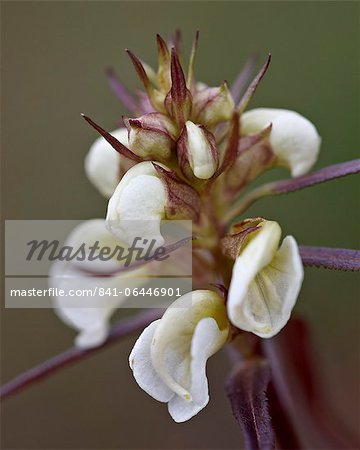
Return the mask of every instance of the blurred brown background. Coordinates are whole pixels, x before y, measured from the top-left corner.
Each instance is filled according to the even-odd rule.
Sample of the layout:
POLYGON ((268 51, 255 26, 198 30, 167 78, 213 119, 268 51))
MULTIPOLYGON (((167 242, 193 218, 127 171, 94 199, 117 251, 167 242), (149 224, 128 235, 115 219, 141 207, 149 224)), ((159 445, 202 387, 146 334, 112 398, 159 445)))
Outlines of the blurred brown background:
MULTIPOLYGON (((196 28, 201 34, 196 70, 199 79, 214 85, 225 79, 232 82, 248 54, 259 49, 263 58, 269 50, 273 53, 272 65, 251 105, 294 109, 308 117, 315 123, 323 139, 321 156, 316 168, 359 157, 359 2, 11 2, 1 3, 2 37, 1 60, 2 78, 1 145, 3 161, 3 217, 10 219, 85 219, 104 216, 106 203, 88 182, 83 171, 83 159, 96 134, 79 116, 84 111, 111 130, 125 111, 111 93, 103 75, 105 66, 113 65, 129 88, 135 88, 139 84, 123 49, 127 47, 151 64, 156 62, 155 34, 169 35, 176 27, 182 28, 188 49, 196 28)), ((239 448, 241 440, 223 391, 223 381, 229 366, 225 354, 219 354, 210 360, 208 373, 212 401, 204 411, 188 423, 177 425, 168 416, 165 406, 157 403, 140 390, 133 379, 126 360, 135 339, 129 339, 56 375, 4 402, 1 415, 2 449, 29 449, 141 449, 228 449, 239 448)), ((359 421, 359 284, 356 274, 308 269, 296 310, 313 323, 316 354, 321 362, 324 385, 330 401, 342 421, 356 431, 359 421)), ((355 176, 286 196, 259 202, 249 213, 279 220, 285 233, 291 233, 303 244, 358 248, 359 185, 355 176)), ((59 321, 51 310, 6 310, 2 309, 1 382, 70 346, 74 333, 59 321)), ((288 176, 284 171, 277 171, 270 176, 288 176)))

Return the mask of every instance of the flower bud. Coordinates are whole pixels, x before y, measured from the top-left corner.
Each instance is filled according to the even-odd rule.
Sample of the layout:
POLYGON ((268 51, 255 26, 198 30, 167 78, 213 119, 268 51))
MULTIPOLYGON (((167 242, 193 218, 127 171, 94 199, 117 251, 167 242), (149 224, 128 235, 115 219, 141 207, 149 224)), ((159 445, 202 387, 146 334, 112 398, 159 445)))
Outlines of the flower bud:
MULTIPOLYGON (((85 171, 88 178, 103 196, 110 197, 113 193, 120 179, 120 164, 121 156, 101 135, 91 146, 85 160, 85 171)), ((111 132, 111 135, 120 141, 123 145, 128 146, 128 133, 126 128, 121 128, 111 132)))
POLYGON ((125 119, 125 123, 129 131, 129 148, 136 154, 141 157, 145 157, 161 161, 168 160, 171 156, 172 151, 175 146, 175 141, 177 130, 175 126, 172 122, 166 115, 159 113, 150 113, 135 119, 125 119))
POLYGON ((228 314, 231 322, 240 329, 251 332, 263 338, 269 338, 277 334, 285 325, 289 319, 301 287, 303 278, 303 268, 297 244, 292 236, 286 236, 278 250, 281 234, 281 229, 277 222, 255 219, 253 231, 249 230, 252 225, 248 220, 244 222, 245 239, 241 240, 238 252, 233 268, 232 277, 228 295, 228 314))
POLYGON ((275 156, 277 165, 289 168, 293 177, 301 176, 308 172, 316 162, 320 148, 321 139, 315 127, 308 119, 293 111, 278 109, 259 108, 244 113, 241 117, 241 135, 257 134, 272 122, 272 129, 269 136, 269 142, 271 150, 275 156))
POLYGON ((179 161, 186 175, 188 164, 191 168, 193 173, 198 179, 210 179, 214 174, 218 166, 218 155, 215 142, 215 139, 211 133, 207 131, 204 127, 197 125, 190 121, 187 121, 178 142, 177 149, 179 161))
POLYGON ((135 378, 141 388, 158 401, 168 403, 169 413, 176 422, 183 422, 190 419, 206 406, 209 400, 208 389, 208 384, 205 371, 207 359, 215 353, 225 344, 229 332, 229 328, 224 301, 217 293, 207 290, 197 290, 184 295, 174 302, 166 311, 162 318, 154 322, 145 329, 135 344, 129 358, 129 362, 135 378))
POLYGON ((219 87, 205 88, 198 91, 194 94, 193 101, 193 108, 192 117, 194 121, 208 127, 212 127, 221 122, 227 121, 231 119, 233 115, 235 106, 234 102, 226 82, 225 82, 219 87))

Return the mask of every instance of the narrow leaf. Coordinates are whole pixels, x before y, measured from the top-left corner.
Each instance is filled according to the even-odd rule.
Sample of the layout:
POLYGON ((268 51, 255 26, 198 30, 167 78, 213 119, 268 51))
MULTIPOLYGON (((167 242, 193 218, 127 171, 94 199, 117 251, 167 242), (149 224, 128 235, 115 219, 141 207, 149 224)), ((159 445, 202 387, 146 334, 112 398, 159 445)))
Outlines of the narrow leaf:
POLYGON ((125 87, 120 81, 115 72, 112 68, 107 68, 105 72, 110 87, 114 93, 124 106, 130 111, 134 112, 139 110, 139 106, 137 102, 128 91, 125 87))
POLYGON ((358 159, 326 167, 315 172, 293 179, 275 182, 268 185, 272 193, 277 194, 282 194, 295 191, 334 179, 360 172, 360 159, 358 159))
POLYGON ((192 87, 192 83, 194 82, 194 66, 197 49, 199 37, 199 31, 197 31, 194 39, 191 51, 189 63, 187 79, 187 86, 192 87))
POLYGON ((266 392, 270 378, 270 368, 265 360, 261 359, 241 361, 227 380, 225 388, 230 401, 233 413, 244 435, 245 445, 245 450, 272 450, 274 443, 274 435, 268 410, 266 392))
POLYGON ((233 83, 230 90, 233 97, 235 103, 239 102, 241 94, 243 93, 247 83, 249 82, 251 76, 255 69, 256 64, 258 59, 258 55, 254 54, 247 59, 245 64, 243 68, 233 83))
POLYGON ((270 382, 268 390, 269 408, 274 430, 275 431, 277 444, 276 449, 293 450, 299 450, 303 448, 299 440, 298 434, 286 409, 280 399, 272 382, 270 382))
POLYGON ((300 254, 304 265, 330 269, 348 271, 360 271, 360 251, 358 250, 336 248, 322 247, 300 246, 300 254))
POLYGON ((263 349, 272 369, 272 381, 277 392, 291 417, 293 423, 300 423, 304 433, 304 439, 311 448, 345 448, 349 449, 358 448, 357 439, 346 428, 339 417, 335 416, 322 389, 324 384, 319 378, 319 371, 313 345, 308 326, 303 320, 292 318, 282 332, 273 338, 262 340, 263 349))
POLYGON ((260 82, 267 71, 271 60, 271 54, 269 54, 265 63, 255 77, 247 89, 245 93, 241 99, 238 106, 238 111, 240 115, 246 108, 248 104, 255 92, 260 82))
POLYGON ((103 136, 106 141, 119 153, 123 156, 134 161, 139 162, 143 160, 130 150, 114 137, 108 132, 97 124, 91 119, 85 115, 81 114, 84 119, 102 136, 103 136))
POLYGON ((242 214, 247 209, 255 202, 260 199, 267 196, 285 194, 299 190, 328 181, 343 177, 349 175, 355 174, 360 172, 360 159, 358 159, 326 167, 315 172, 289 180, 283 180, 265 184, 252 191, 245 195, 240 203, 236 204, 228 214, 225 220, 230 220, 238 215, 242 214))

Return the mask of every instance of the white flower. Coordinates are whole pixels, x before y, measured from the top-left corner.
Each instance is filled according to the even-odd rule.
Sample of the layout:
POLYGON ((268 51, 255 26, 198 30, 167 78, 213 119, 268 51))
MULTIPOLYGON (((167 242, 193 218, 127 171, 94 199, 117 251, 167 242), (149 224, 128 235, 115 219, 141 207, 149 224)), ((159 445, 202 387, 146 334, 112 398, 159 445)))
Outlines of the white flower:
MULTIPOLYGON (((145 269, 140 269, 118 273, 108 277, 100 277, 114 272, 121 267, 122 263, 116 260, 104 261, 95 260, 90 262, 87 258, 83 261, 70 260, 58 261, 54 263, 51 269, 49 282, 51 287, 64 291, 68 296, 58 296, 53 298, 55 310, 59 317, 68 325, 79 331, 75 341, 75 345, 82 348, 90 348, 100 345, 106 340, 109 330, 109 321, 113 312, 126 300, 126 296, 104 295, 99 295, 100 289, 113 289, 122 290, 126 279, 126 287, 139 285, 139 279, 133 276, 138 275, 145 269), (96 292, 96 296, 89 296, 84 294, 80 296, 74 296, 70 293, 84 289, 96 292)), ((83 243, 90 246, 99 240, 99 247, 103 248, 106 246, 112 248, 119 244, 107 230, 103 219, 94 219, 83 222, 74 229, 67 238, 65 245, 78 249, 83 243)))
POLYGON ((169 413, 176 422, 183 422, 190 419, 206 406, 209 400, 206 366, 207 359, 221 348, 227 340, 229 328, 224 301, 217 293, 207 290, 197 290, 186 294, 174 302, 166 311, 162 318, 154 322, 145 329, 135 344, 129 358, 129 362, 135 378, 140 387, 157 400, 168 404, 169 413))
POLYGON ((121 240, 131 244, 136 237, 146 238, 150 240, 154 239, 159 246, 163 244, 164 240, 160 232, 160 222, 165 216, 165 208, 167 201, 167 193, 164 184, 158 175, 156 170, 151 162, 148 161, 137 164, 128 170, 121 180, 109 201, 106 220, 107 220, 109 230, 121 240))
POLYGON ((316 162, 320 148, 321 139, 314 125, 307 119, 296 112, 282 109, 258 108, 244 113, 241 117, 241 135, 249 135, 258 133, 272 123, 272 128, 269 138, 270 146, 277 159, 277 164, 289 168, 293 177, 301 176, 309 171, 316 162))
POLYGON ((260 229, 249 235, 249 240, 236 259, 233 269, 231 282, 229 290, 227 307, 230 320, 235 326, 243 330, 251 332, 263 338, 269 338, 278 333, 285 325, 289 319, 301 287, 303 278, 303 268, 296 241, 292 236, 288 236, 284 239, 280 248, 278 250, 281 234, 281 229, 277 222, 269 221, 263 221, 260 225, 260 229))
MULTIPOLYGON (((103 195, 108 198, 112 195, 119 181, 120 165, 120 155, 101 135, 91 146, 85 160, 85 171, 89 179, 100 192, 103 195)), ((126 128, 121 128, 109 133, 124 145, 128 147, 128 132, 126 128)))
POLYGON ((216 149, 212 146, 203 129, 190 121, 185 123, 187 136, 186 143, 186 148, 190 166, 195 176, 200 179, 208 179, 213 176, 217 168, 217 160, 215 159, 216 149))

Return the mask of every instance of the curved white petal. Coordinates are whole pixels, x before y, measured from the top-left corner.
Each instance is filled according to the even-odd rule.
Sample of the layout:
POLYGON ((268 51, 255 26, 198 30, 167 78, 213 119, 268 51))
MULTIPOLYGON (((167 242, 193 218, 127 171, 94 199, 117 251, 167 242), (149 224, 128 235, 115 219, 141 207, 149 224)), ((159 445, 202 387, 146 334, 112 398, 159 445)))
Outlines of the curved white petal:
POLYGON ((236 320, 237 310, 248 290, 250 284, 258 273, 268 264, 272 261, 277 251, 281 235, 281 229, 277 222, 271 221, 264 221, 259 231, 257 231, 255 236, 251 238, 249 242, 239 256, 237 257, 233 267, 232 278, 228 294, 228 308, 230 320, 236 325, 236 320))
POLYGON ((222 347, 226 341, 229 330, 229 325, 226 315, 226 310, 223 299, 213 291, 199 290, 184 295, 172 304, 166 311, 162 318, 154 323, 143 332, 136 344, 130 356, 130 364, 137 382, 145 391, 158 400, 168 402, 168 410, 175 421, 180 422, 188 420, 206 406, 208 399, 208 385, 205 370, 207 359, 222 347))
POLYGON ((203 130, 191 121, 186 121, 187 141, 187 146, 189 158, 189 163, 195 176, 200 179, 208 179, 212 177, 216 170, 216 162, 213 156, 210 144, 204 134, 203 130))
POLYGON ((107 220, 109 230, 120 239, 130 244, 138 237, 156 240, 157 246, 162 245, 164 241, 160 231, 160 224, 161 220, 165 215, 165 208, 167 200, 167 194, 166 189, 162 181, 158 178, 157 173, 151 162, 144 162, 136 165, 128 170, 118 185, 113 195, 109 201, 106 220, 107 220))
POLYGON ((200 321, 195 329, 191 344, 190 369, 191 377, 189 387, 189 392, 191 396, 191 401, 187 401, 178 396, 173 396, 168 405, 169 413, 176 422, 183 422, 190 419, 206 406, 209 400, 208 385, 208 381, 206 375, 206 367, 207 359, 219 350, 219 346, 221 347, 224 342, 224 333, 220 331, 216 321, 212 318, 205 318, 200 321))
POLYGON ((259 132, 272 122, 272 128, 269 139, 272 150, 276 156, 278 165, 288 167, 293 177, 299 176, 307 173, 316 162, 320 148, 321 143, 321 139, 314 125, 307 119, 296 112, 282 109, 258 108, 244 113, 241 118, 241 130, 242 134, 254 134, 259 132))
MULTIPOLYGON (((85 171, 87 176, 94 186, 99 190, 101 194, 108 198, 112 195, 119 181, 120 163, 120 155, 101 135, 91 146, 88 153, 85 158, 85 171)), ((128 132, 126 128, 121 128, 111 132, 111 135, 120 141, 123 145, 128 146, 128 132)))
POLYGON ((188 380, 184 380, 184 376, 180 362, 182 361, 188 364, 187 358, 190 354, 191 342, 196 326, 201 319, 208 317, 212 317, 217 320, 222 330, 224 330, 225 340, 227 336, 227 322, 225 309, 223 300, 218 294, 212 291, 204 290, 197 290, 184 295, 177 300, 167 309, 160 322, 154 336, 151 351, 154 368, 166 384, 178 395, 186 400, 191 400, 191 395, 188 390, 188 380))
POLYGON ((155 332, 160 320, 160 319, 153 322, 146 328, 144 330, 136 342, 132 351, 129 357, 129 365, 138 384, 142 389, 155 399, 162 402, 167 402, 175 395, 173 391, 167 387, 167 386, 157 374, 153 367, 151 357, 151 343, 155 332))
MULTIPOLYGON (((57 314, 65 323, 79 331, 80 333, 75 342, 79 346, 83 348, 88 348, 102 344, 106 340, 108 333, 108 325, 110 317, 116 308, 127 299, 125 296, 85 296, 58 296, 53 298, 54 307, 57 314), (73 300, 75 306, 70 305, 73 300), (83 303, 84 307, 80 307, 83 303)), ((104 278, 85 276, 84 273, 74 267, 71 263, 61 262, 57 262, 52 266, 50 281, 49 279, 50 286, 62 290, 66 293, 78 291, 99 289, 120 288, 119 283, 119 276, 115 277, 104 278)))
POLYGON ((263 338, 269 338, 277 334, 285 325, 289 319, 299 293, 303 279, 303 268, 297 244, 293 237, 287 236, 271 261, 257 273, 250 283, 245 283, 246 289, 237 289, 242 283, 242 273, 239 268, 234 266, 233 275, 229 292, 228 309, 230 320, 239 328, 253 333, 263 338))
MULTIPOLYGON (((101 276, 120 268, 123 263, 116 260, 104 261, 91 261, 87 259, 88 251, 84 261, 56 261, 51 268, 49 282, 50 286, 64 291, 67 295, 54 297, 53 300, 55 311, 60 318, 68 325, 78 330, 79 334, 75 342, 78 347, 88 348, 100 345, 106 340, 109 329, 109 320, 114 310, 126 300, 126 296, 100 295, 100 289, 120 289, 125 278, 135 275, 133 271, 106 277, 101 276), (94 292, 95 296, 89 295, 74 296, 75 290, 90 292, 94 292)), ((87 249, 97 241, 99 247, 108 246, 112 248, 119 244, 105 226, 105 219, 94 219, 82 223, 71 232, 64 245, 77 249, 84 243, 87 249)), ((143 269, 137 269, 136 273, 140 273, 143 269)), ((131 283, 137 283, 137 279, 133 279, 131 283)))

